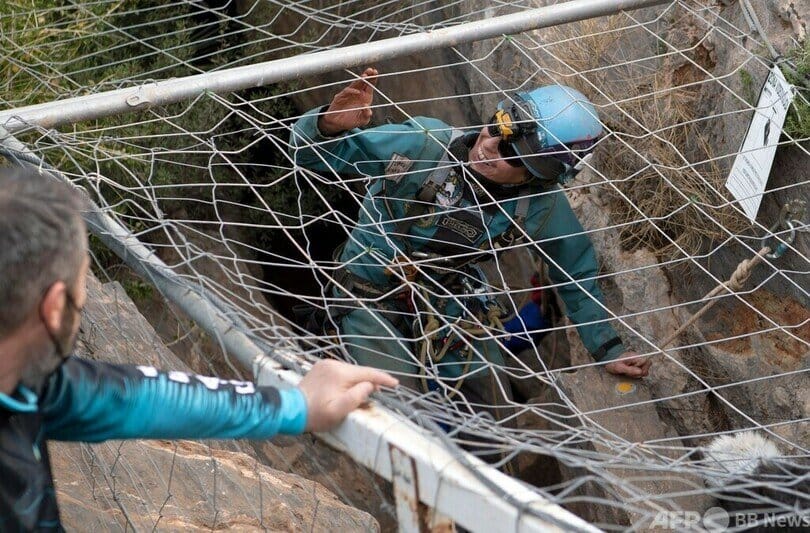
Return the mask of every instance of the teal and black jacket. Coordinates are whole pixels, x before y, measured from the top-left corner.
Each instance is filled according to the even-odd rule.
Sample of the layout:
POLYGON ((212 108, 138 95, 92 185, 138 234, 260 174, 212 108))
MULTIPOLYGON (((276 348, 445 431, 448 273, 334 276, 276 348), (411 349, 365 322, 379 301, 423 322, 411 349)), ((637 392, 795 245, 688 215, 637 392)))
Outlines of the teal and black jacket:
POLYGON ((247 382, 229 381, 177 372, 163 373, 151 367, 115 365, 70 357, 50 377, 39 395, 20 385, 12 396, 0 393, 0 520, 0 532, 62 530, 59 517, 47 447, 47 440, 98 442, 110 439, 205 439, 238 438, 263 439, 279 434, 299 434, 303 432, 307 418, 306 399, 297 388, 280 390, 270 387, 259 387, 247 382))
MULTIPOLYGON (((463 194, 453 201, 437 201, 413 215, 419 192, 438 166, 448 164, 446 154, 458 131, 435 118, 417 117, 405 122, 366 129, 354 129, 334 137, 324 136, 317 127, 318 115, 326 108, 315 108, 304 115, 295 123, 291 139, 291 155, 298 166, 325 174, 336 173, 344 177, 360 177, 369 179, 368 191, 359 210, 358 220, 339 258, 352 273, 377 287, 384 288, 393 281, 385 272, 395 256, 423 251, 448 256, 468 254, 493 248, 493 244, 513 226, 520 196, 530 198, 524 226, 533 244, 541 249, 550 268, 550 277, 565 305, 567 315, 574 323, 586 348, 600 361, 615 359, 625 350, 615 330, 611 326, 596 279, 598 268, 593 247, 560 187, 514 188, 514 195, 499 197, 463 194), (454 231, 456 235, 451 247, 441 250, 443 244, 454 231), (408 219, 409 213, 414 220, 403 234, 401 220, 408 219)), ((462 178, 462 183, 455 183, 446 191, 445 200, 465 187, 475 188, 462 178)))

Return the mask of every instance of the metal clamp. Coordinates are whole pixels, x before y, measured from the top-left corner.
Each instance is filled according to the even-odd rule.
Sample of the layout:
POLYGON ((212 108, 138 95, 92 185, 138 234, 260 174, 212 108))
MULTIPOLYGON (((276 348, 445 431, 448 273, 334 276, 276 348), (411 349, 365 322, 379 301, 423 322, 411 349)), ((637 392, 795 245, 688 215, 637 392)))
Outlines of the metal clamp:
POLYGON ((486 275, 479 265, 467 265, 466 270, 470 276, 463 276, 460 281, 464 293, 459 296, 467 302, 468 309, 474 313, 484 313, 489 314, 494 313, 497 318, 508 314, 508 310, 499 302, 497 298, 488 291, 489 285, 486 275))
POLYGON ((136 92, 128 96, 127 96, 125 100, 128 106, 135 108, 145 106, 152 104, 149 98, 144 92, 142 87, 139 87, 136 92))

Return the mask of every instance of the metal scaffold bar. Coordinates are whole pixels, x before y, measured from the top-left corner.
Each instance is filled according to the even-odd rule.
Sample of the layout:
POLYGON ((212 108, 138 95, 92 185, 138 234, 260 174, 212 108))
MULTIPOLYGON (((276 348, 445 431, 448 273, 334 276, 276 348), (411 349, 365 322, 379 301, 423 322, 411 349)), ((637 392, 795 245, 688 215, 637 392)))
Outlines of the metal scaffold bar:
MULTIPOLYGON (((394 465, 390 450, 392 445, 412 460, 416 474, 417 493, 423 503, 437 510, 470 531, 558 532, 596 532, 600 530, 562 507, 542 497, 535 491, 461 450, 451 451, 438 438, 388 410, 375 405, 370 408, 352 412, 343 424, 328 434, 318 434, 322 439, 387 480, 393 481, 394 465), (500 493, 495 492, 488 486, 497 486, 500 493), (467 466, 460 461, 462 453, 467 466), (482 483, 484 477, 489 483, 482 483)), ((259 384, 282 386, 298 379, 293 372, 262 367, 258 359, 254 373, 259 384)))
POLYGON ((11 134, 33 125, 49 128, 131 112, 154 106, 162 106, 189 100, 206 92, 225 93, 282 82, 328 72, 459 45, 573 22, 668 3, 672 0, 574 0, 569 2, 434 30, 256 64, 158 82, 0 112, 0 124, 11 134))

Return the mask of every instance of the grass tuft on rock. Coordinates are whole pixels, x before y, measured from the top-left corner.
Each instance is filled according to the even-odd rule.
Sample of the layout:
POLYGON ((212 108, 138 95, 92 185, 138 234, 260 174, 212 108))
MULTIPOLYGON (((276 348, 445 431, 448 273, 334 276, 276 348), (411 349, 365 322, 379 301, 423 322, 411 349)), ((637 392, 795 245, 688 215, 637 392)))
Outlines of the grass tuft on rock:
POLYGON ((802 46, 798 46, 786 55, 795 69, 783 69, 786 79, 795 86, 797 91, 790 111, 787 115, 783 131, 797 142, 805 142, 810 140, 810 40, 805 40, 802 46))

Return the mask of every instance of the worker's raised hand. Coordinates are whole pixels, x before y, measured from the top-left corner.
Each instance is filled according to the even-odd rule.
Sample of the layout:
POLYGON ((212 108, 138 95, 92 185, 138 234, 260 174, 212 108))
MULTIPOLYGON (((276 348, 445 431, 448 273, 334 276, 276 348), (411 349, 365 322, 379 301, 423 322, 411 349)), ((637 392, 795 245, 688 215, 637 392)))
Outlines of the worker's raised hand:
POLYGON ((353 128, 365 126, 370 122, 372 115, 371 106, 378 73, 375 68, 366 68, 359 79, 354 81, 335 95, 327 111, 318 118, 318 128, 322 134, 331 136, 353 128))
POLYGON ((394 387, 398 384, 398 380, 386 373, 372 368, 353 365, 333 360, 322 360, 315 364, 298 385, 306 398, 308 411, 305 431, 326 431, 336 426, 353 410, 365 402, 370 394, 381 386, 394 387))
POLYGON ((627 376, 633 378, 641 378, 647 376, 652 362, 648 357, 639 356, 636 352, 629 351, 624 353, 617 359, 607 364, 604 368, 611 374, 627 376))

